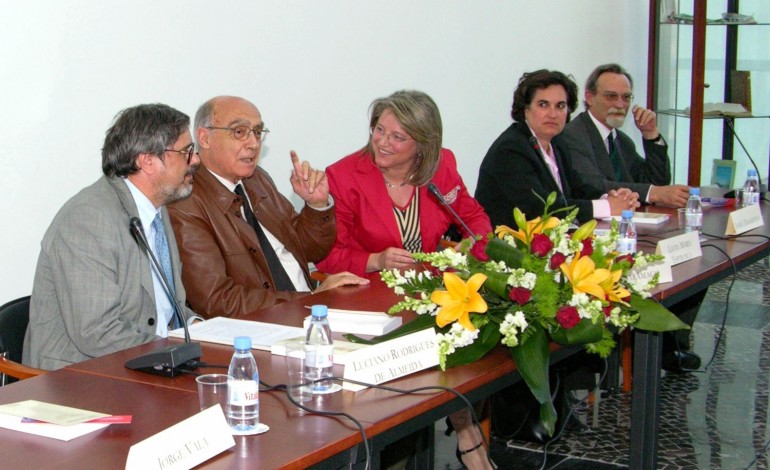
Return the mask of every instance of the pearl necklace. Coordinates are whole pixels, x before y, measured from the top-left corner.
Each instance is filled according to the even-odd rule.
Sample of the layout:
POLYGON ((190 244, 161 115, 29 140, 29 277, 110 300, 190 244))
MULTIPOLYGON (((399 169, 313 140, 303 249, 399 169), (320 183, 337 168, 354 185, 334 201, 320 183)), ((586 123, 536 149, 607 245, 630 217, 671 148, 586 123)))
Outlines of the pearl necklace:
POLYGON ((397 185, 393 184, 388 181, 383 176, 383 179, 387 187, 393 189, 397 189, 406 186, 408 183, 405 181, 397 185))

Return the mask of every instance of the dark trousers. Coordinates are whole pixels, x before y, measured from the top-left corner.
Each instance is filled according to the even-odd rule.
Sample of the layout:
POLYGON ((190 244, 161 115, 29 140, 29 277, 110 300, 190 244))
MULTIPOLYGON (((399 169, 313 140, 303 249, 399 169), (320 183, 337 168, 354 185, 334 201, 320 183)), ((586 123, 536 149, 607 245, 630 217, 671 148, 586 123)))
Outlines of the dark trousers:
MULTIPOLYGON (((693 325, 702 302, 707 292, 707 288, 689 297, 680 301, 668 308, 673 313, 689 326, 693 325)), ((691 330, 687 329, 663 334, 663 354, 670 353, 677 350, 690 351, 690 336, 691 330)))

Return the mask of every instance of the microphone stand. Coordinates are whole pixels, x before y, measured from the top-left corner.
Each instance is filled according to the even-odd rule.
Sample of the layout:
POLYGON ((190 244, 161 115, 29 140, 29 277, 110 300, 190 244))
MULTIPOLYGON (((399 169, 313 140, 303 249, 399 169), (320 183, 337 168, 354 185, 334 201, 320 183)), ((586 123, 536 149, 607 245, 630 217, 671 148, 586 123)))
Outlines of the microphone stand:
POLYGON ((477 235, 473 232, 470 229, 449 204, 444 200, 443 196, 440 191, 437 187, 433 182, 428 182, 427 187, 428 191, 435 196, 442 206, 448 209, 456 221, 458 221, 468 234, 473 238, 477 238, 477 235))
POLYGON ((140 220, 137 216, 130 219, 130 230, 142 250, 146 252, 151 260, 162 282, 166 294, 174 309, 174 314, 184 329, 185 343, 175 345, 137 357, 125 363, 126 368, 168 377, 172 377, 197 369, 197 363, 203 353, 200 344, 191 342, 188 326, 183 315, 181 306, 173 294, 170 284, 148 243, 140 220))

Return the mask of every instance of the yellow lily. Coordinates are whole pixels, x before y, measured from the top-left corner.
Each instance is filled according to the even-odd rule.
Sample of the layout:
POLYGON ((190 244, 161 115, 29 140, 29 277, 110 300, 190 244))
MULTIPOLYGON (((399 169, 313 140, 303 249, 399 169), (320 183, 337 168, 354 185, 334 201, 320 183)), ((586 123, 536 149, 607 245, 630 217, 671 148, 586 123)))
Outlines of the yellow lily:
POLYGON ((525 231, 520 230, 516 230, 504 225, 499 226, 495 229, 495 233, 499 238, 503 238, 506 233, 521 241, 528 246, 534 234, 542 233, 546 230, 556 227, 559 223, 559 219, 555 217, 551 217, 543 223, 540 216, 536 218, 526 222, 526 227, 525 231))
POLYGON ((622 270, 616 270, 611 272, 610 277, 600 284, 606 295, 608 300, 614 302, 627 303, 622 300, 630 296, 630 292, 619 284, 618 283, 622 275, 622 270))
POLYGON ((431 301, 441 307, 438 312, 436 322, 439 328, 457 320, 463 327, 472 331, 476 329, 470 321, 469 312, 482 313, 487 312, 487 304, 478 292, 480 288, 487 279, 486 275, 479 273, 473 275, 466 283, 454 273, 446 272, 442 276, 447 291, 434 291, 431 295, 431 301))
POLYGON ((607 269, 597 269, 593 260, 589 257, 581 257, 578 253, 569 264, 564 263, 559 267, 572 284, 574 293, 583 293, 591 295, 603 301, 605 300, 605 291, 601 284, 612 278, 611 272, 607 269))

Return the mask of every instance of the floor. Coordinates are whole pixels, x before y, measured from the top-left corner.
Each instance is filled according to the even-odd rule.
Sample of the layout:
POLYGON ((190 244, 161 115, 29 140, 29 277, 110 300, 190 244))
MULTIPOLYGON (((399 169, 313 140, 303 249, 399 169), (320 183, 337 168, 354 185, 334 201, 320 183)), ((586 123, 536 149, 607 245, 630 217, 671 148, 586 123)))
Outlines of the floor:
MULTIPOLYGON (((770 435, 768 411, 768 383, 770 379, 770 263, 764 259, 738 273, 731 290, 729 278, 711 287, 702 305, 692 331, 693 348, 703 361, 700 371, 687 374, 664 374, 661 386, 661 422, 659 438, 658 468, 664 470, 687 469, 768 469, 770 465, 770 435), (725 319, 725 306, 729 290, 729 308, 725 319)), ((580 469, 603 470, 628 468, 628 433, 631 395, 623 392, 600 398, 597 404, 582 407, 575 415, 587 426, 580 431, 566 431, 562 438, 547 447, 547 460, 543 466, 543 445, 522 441, 505 441, 493 439, 490 452, 499 469, 580 469)), ((455 438, 443 436, 444 424, 440 421, 436 426, 436 469, 462 469, 454 456, 455 438)))

